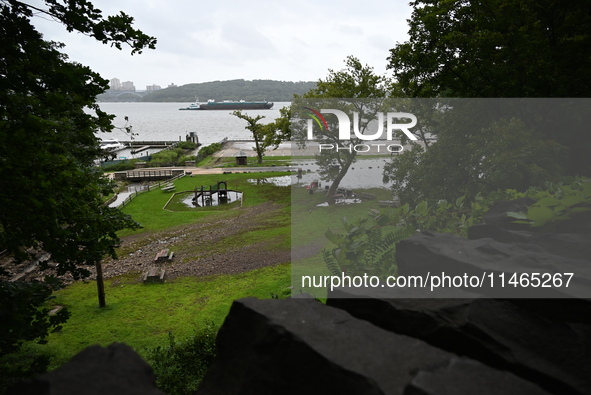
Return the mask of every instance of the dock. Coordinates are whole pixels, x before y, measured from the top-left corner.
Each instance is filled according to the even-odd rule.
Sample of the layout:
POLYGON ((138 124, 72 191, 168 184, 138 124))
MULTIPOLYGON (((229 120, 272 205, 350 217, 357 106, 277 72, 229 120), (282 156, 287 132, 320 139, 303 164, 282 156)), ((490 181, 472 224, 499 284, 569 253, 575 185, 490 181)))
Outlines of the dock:
POLYGON ((131 148, 134 153, 140 152, 152 148, 166 148, 174 145, 180 142, 178 141, 138 141, 135 140, 131 141, 119 141, 127 147, 125 148, 131 148))
POLYGON ((116 172, 114 174, 114 179, 119 180, 126 180, 135 182, 144 181, 165 180, 173 177, 177 177, 184 174, 184 169, 159 169, 155 170, 139 170, 116 172))

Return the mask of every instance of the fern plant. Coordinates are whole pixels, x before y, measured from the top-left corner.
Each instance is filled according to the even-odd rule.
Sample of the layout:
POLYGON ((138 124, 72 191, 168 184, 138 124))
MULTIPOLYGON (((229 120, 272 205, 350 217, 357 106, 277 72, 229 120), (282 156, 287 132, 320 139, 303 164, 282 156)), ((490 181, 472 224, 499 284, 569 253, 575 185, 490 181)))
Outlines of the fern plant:
POLYGON ((342 223, 346 233, 340 234, 334 233, 329 229, 324 235, 336 246, 329 250, 323 250, 323 259, 331 274, 339 276, 343 273, 350 276, 364 275, 375 276, 382 278, 397 274, 397 267, 395 261, 395 248, 397 242, 410 236, 414 230, 411 226, 394 226, 390 218, 378 212, 373 212, 371 217, 361 219, 351 223, 344 217, 342 223))

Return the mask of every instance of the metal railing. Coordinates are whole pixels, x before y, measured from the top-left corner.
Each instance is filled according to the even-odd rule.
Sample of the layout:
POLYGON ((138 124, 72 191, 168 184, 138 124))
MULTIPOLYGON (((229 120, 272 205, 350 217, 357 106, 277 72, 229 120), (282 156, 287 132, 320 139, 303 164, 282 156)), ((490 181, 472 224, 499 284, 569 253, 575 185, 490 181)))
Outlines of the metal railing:
POLYGON ((160 181, 155 183, 148 184, 146 188, 140 191, 136 191, 129 195, 118 207, 123 207, 127 204, 134 198, 140 194, 160 187, 164 184, 167 184, 176 180, 180 179, 180 178, 185 176, 185 173, 182 173, 178 175, 169 179, 160 181))

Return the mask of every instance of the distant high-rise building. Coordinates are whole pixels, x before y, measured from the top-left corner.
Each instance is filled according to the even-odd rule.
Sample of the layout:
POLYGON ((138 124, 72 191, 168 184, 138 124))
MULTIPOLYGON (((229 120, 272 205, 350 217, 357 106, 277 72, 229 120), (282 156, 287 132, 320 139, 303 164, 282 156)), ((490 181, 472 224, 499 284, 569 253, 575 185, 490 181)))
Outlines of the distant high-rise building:
POLYGON ((122 85, 119 79, 117 78, 112 78, 110 81, 110 89, 115 90, 121 90, 122 85))
POLYGON ((133 83, 134 82, 128 81, 121 83, 121 90, 130 91, 135 91, 136 89, 133 83))
POLYGON ((150 85, 146 86, 146 90, 149 91, 154 91, 161 90, 161 86, 153 84, 154 85, 150 85))

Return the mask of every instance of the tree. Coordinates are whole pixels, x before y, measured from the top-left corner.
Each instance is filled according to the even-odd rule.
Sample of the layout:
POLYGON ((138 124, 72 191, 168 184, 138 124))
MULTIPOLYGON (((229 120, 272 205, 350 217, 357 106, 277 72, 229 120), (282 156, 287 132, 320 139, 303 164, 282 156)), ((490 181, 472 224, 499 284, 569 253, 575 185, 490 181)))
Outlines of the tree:
MULTIPOLYGON (((382 99, 388 95, 388 81, 385 77, 376 75, 372 67, 363 64, 355 57, 349 55, 344 62, 346 66, 343 70, 337 71, 330 69, 327 78, 318 80, 317 87, 303 95, 304 99, 327 99, 334 98, 361 99, 382 99)), ((316 159, 319 166, 319 174, 326 180, 332 181, 327 194, 329 204, 334 202, 331 197, 335 195, 340 183, 356 159, 356 150, 325 150, 316 155, 316 159)), ((366 131, 367 126, 376 112, 375 103, 365 103, 361 100, 351 103, 360 114, 361 124, 359 128, 362 134, 366 131)), ((322 130, 316 138, 319 144, 331 144, 336 147, 342 143, 335 133, 322 130)), ((362 141, 353 137, 350 143, 353 146, 362 141)), ((299 129, 299 142, 306 142, 299 129)))
POLYGON ((291 127, 292 111, 290 106, 280 108, 280 117, 276 118, 274 122, 264 125, 265 146, 268 147, 273 146, 274 149, 278 148, 280 143, 286 141, 290 141, 292 132, 291 127))
POLYGON ((280 117, 276 119, 272 122, 267 124, 260 124, 257 122, 266 117, 261 115, 255 117, 251 117, 239 110, 235 111, 231 114, 248 122, 246 128, 252 132, 255 143, 254 149, 257 154, 258 163, 262 164, 263 157, 267 149, 272 146, 275 150, 282 141, 287 141, 291 139, 291 130, 290 126, 291 112, 290 107, 285 107, 280 109, 280 117))
MULTIPOLYGON (((112 184, 93 163, 102 154, 95 132, 111 130, 113 116, 101 111, 96 102, 96 96, 106 90, 109 82, 81 64, 69 62, 66 55, 60 52, 62 44, 46 41, 30 22, 34 13, 43 13, 62 23, 68 31, 77 31, 121 49, 122 44, 128 44, 134 53, 139 53, 144 47, 153 48, 157 40, 131 27, 133 18, 122 13, 115 16, 103 17, 101 11, 85 0, 76 0, 61 4, 55 0, 45 0, 46 10, 13 0, 2 0, 0 4, 0 79, 0 251, 4 250, 18 262, 33 258, 41 252, 49 254, 50 259, 41 261, 40 266, 45 269, 50 261, 56 264, 56 274, 70 273, 77 279, 89 274, 86 266, 95 265, 100 280, 100 262, 106 254, 114 256, 119 239, 116 233, 119 229, 139 227, 137 223, 117 209, 103 205, 104 197, 112 191, 112 184)), ((101 290, 102 284, 98 281, 100 306, 105 306, 104 294, 101 290)))
MULTIPOLYGON (((403 93, 411 97, 497 98, 583 98, 591 95, 591 14, 587 1, 564 2, 557 0, 488 0, 468 1, 418 0, 411 3, 414 9, 410 23, 409 40, 391 49, 388 65, 403 93)), ((517 110, 527 107, 524 111, 501 110, 505 117, 492 119, 490 107, 477 108, 471 113, 447 114, 437 129, 437 142, 425 152, 409 151, 394 160, 387 175, 395 181, 395 192, 415 201, 423 198, 436 199, 493 190, 497 188, 513 188, 524 190, 530 185, 538 185, 561 174, 591 174, 591 157, 587 152, 591 137, 586 128, 588 103, 565 99, 548 103, 531 101, 524 104, 517 101, 492 104, 506 107, 507 103, 515 105, 517 110), (478 125, 453 127, 454 118, 468 120, 480 117, 478 125)))
POLYGON ((444 95, 454 97, 589 97, 591 92, 591 59, 588 55, 591 47, 591 13, 588 2, 584 0, 563 1, 559 0, 481 0, 472 1, 415 0, 410 3, 414 8, 410 21, 409 40, 391 49, 388 66, 406 94, 412 97, 431 97, 444 95))
POLYGON ((464 194, 469 200, 479 193, 486 193, 498 190, 513 189, 522 191, 533 185, 543 185, 545 181, 557 179, 562 171, 561 160, 565 148, 549 140, 536 138, 534 130, 520 118, 536 110, 516 99, 451 99, 444 101, 454 108, 438 115, 438 139, 426 150, 414 143, 411 149, 394 158, 384 168, 384 175, 393 181, 392 186, 393 193, 403 202, 415 205, 423 200, 436 201, 443 199, 451 202, 464 194))
POLYGON ((257 123, 266 116, 258 115, 255 117, 251 117, 247 115, 242 113, 239 109, 231 113, 237 117, 246 121, 247 125, 245 128, 251 131, 255 142, 255 151, 257 155, 257 160, 259 164, 262 164, 263 157, 267 147, 265 144, 265 133, 266 131, 264 125, 257 123))

